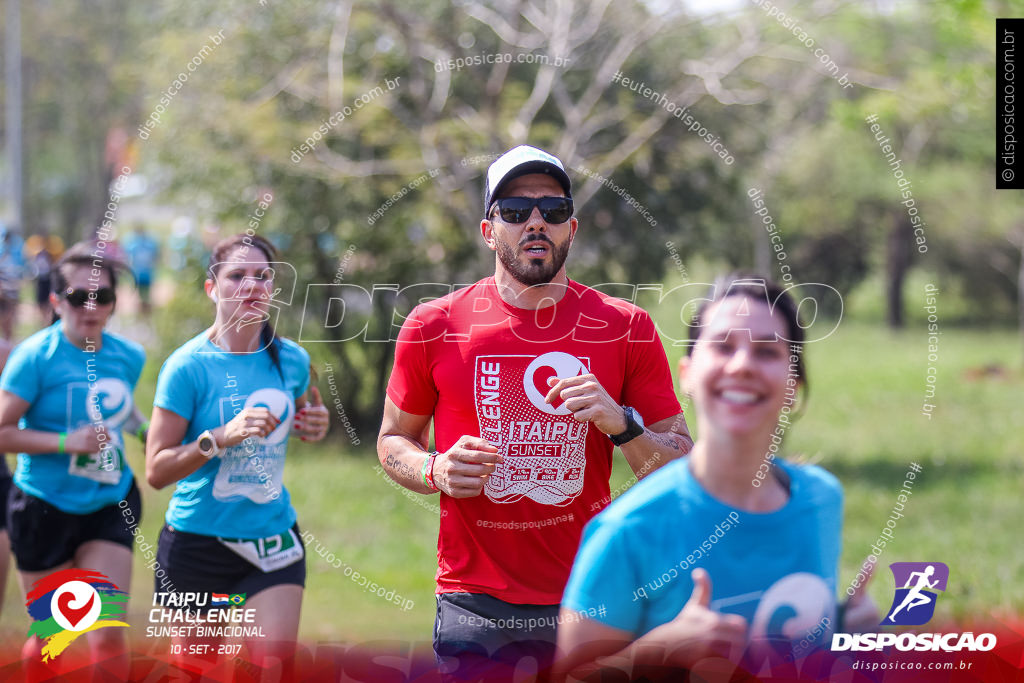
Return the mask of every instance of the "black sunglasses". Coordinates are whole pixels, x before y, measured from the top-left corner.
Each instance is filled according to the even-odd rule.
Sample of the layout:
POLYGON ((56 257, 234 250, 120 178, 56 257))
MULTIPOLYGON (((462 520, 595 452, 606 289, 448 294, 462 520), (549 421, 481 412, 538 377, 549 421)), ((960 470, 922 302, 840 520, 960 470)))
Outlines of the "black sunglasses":
POLYGON ((568 197, 542 197, 538 198, 520 197, 508 197, 495 200, 494 204, 498 207, 501 218, 505 223, 518 224, 527 221, 532 212, 534 207, 539 207, 541 216, 546 223, 553 224, 560 224, 569 220, 573 213, 573 200, 568 197))
POLYGON ((67 288, 64 293, 64 297, 73 308, 80 308, 86 305, 90 301, 97 305, 106 305, 116 301, 116 293, 114 289, 109 287, 103 287, 95 290, 67 288))

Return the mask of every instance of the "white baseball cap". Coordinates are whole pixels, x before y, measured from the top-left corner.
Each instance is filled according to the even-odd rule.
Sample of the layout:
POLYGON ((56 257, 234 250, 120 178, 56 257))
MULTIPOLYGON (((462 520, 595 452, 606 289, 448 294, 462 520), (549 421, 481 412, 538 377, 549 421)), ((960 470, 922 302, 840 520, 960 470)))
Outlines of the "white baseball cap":
POLYGON ((560 183, 567 197, 571 197, 571 183, 562 163, 558 158, 538 148, 527 145, 520 145, 506 152, 491 164, 488 170, 485 182, 484 199, 484 210, 487 211, 493 199, 498 196, 506 183, 519 176, 536 173, 542 173, 550 175, 560 183))

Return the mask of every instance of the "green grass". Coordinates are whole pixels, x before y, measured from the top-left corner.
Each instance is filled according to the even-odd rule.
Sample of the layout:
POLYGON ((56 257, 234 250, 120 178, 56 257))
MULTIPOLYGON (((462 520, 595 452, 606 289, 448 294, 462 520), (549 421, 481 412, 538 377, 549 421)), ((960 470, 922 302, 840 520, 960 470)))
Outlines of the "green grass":
MULTIPOLYGON (((892 561, 942 561, 950 566, 950 586, 938 605, 937 618, 977 619, 1008 612, 1024 603, 1024 554, 1014 530, 1020 519, 1020 496, 1024 488, 1022 380, 1020 339, 1008 332, 944 330, 940 343, 934 417, 922 417, 927 359, 926 338, 920 331, 900 333, 845 322, 833 336, 807 348, 811 388, 808 409, 789 432, 785 449, 790 456, 815 461, 839 476, 846 494, 840 590, 849 583, 890 513, 911 460, 923 466, 892 542, 880 558, 881 567, 869 591, 884 610, 892 597, 892 578, 885 566, 892 561), (1005 376, 971 380, 969 369, 998 363, 1007 369, 1005 376)), ((304 641, 430 640, 434 612, 433 582, 438 521, 435 498, 411 500, 381 475, 371 449, 374 433, 359 433, 364 445, 353 451, 341 431, 328 444, 293 443, 285 476, 302 528, 354 570, 415 603, 407 612, 368 592, 312 551, 300 633, 304 641)), ((152 576, 136 552, 130 622, 144 625, 152 588, 152 576)), ((141 530, 154 545, 171 490, 155 491, 142 484, 145 509, 141 530)), ((8 580, 0 637, 21 637, 28 625, 14 580, 8 580)), ((613 490, 631 478, 618 454, 612 482, 613 490)), ((149 372, 136 397, 145 407, 154 393, 149 372)), ((136 472, 142 472, 142 450, 133 442, 128 453, 136 472)), ((682 349, 668 349, 673 367, 682 349)), ((135 638, 141 640, 142 628, 135 628, 135 638)))
POLYGON ((803 453, 838 475, 847 495, 841 581, 848 585, 889 516, 911 461, 922 466, 903 514, 893 533, 894 541, 885 548, 871 593, 883 610, 888 607, 894 583, 886 565, 894 561, 942 561, 950 566, 950 583, 937 609, 938 618, 985 618, 1020 607, 1024 593, 1024 554, 1012 530, 1020 518, 1024 465, 1020 458, 1024 409, 1021 403, 1020 338, 1007 332, 944 330, 939 344, 933 418, 922 416, 926 384, 927 338, 920 330, 896 334, 880 329, 843 326, 834 338, 810 346, 808 357, 812 387, 808 413, 793 429, 789 449, 803 453), (981 379, 974 370, 991 365, 1002 366, 1006 374, 981 379))

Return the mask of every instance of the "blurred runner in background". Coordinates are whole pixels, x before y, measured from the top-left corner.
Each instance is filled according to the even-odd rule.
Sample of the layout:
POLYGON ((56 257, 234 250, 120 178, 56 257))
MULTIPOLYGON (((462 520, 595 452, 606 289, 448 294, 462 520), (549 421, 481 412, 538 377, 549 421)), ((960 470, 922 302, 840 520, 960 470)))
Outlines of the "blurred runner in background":
POLYGON ((49 300, 49 295, 51 291, 51 273, 53 266, 60 258, 64 251, 64 241, 57 235, 31 235, 25 242, 23 252, 35 282, 35 302, 43 324, 48 325, 52 317, 53 310, 49 300))
POLYGON ((0 224, 0 336, 7 341, 11 340, 15 323, 17 305, 20 298, 21 281, 25 274, 25 265, 23 257, 23 240, 17 231, 4 225, 0 224))
POLYGON ((124 241, 124 249, 136 280, 138 290, 141 302, 141 313, 148 316, 151 310, 150 293, 154 271, 158 262, 159 254, 159 243, 145 231, 144 227, 141 223, 135 225, 134 232, 126 237, 124 241))

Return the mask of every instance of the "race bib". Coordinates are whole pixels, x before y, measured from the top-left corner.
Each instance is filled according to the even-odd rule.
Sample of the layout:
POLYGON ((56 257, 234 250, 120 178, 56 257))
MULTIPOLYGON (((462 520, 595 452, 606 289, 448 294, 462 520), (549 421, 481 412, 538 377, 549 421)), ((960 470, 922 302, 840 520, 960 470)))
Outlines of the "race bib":
POLYGON ((86 424, 92 425, 98 429, 101 425, 107 436, 106 446, 93 454, 70 453, 69 475, 86 478, 103 484, 114 485, 120 482, 125 466, 121 428, 132 413, 133 407, 130 387, 122 380, 115 378, 101 378, 91 383, 74 382, 68 385, 67 398, 69 406, 84 404, 88 422, 72 422, 70 409, 66 433, 70 433, 86 424))
POLYGON ((84 454, 70 454, 69 474, 75 476, 86 478, 103 484, 112 485, 120 482, 124 466, 124 458, 122 450, 117 446, 112 445, 96 453, 84 454))
POLYGON ((543 401, 550 388, 546 384, 550 377, 566 378, 589 373, 589 359, 579 359, 567 353, 550 352, 537 356, 507 355, 480 356, 476 358, 474 384, 475 404, 482 437, 497 447, 504 460, 487 480, 484 490, 490 500, 501 503, 513 503, 525 497, 540 503, 557 506, 567 505, 581 493, 586 462, 584 446, 589 424, 576 421, 571 412, 558 400, 552 405, 543 401))
POLYGON ((218 538, 220 543, 265 573, 269 573, 288 566, 304 558, 304 549, 293 529, 289 529, 284 533, 260 539, 232 539, 218 538))

